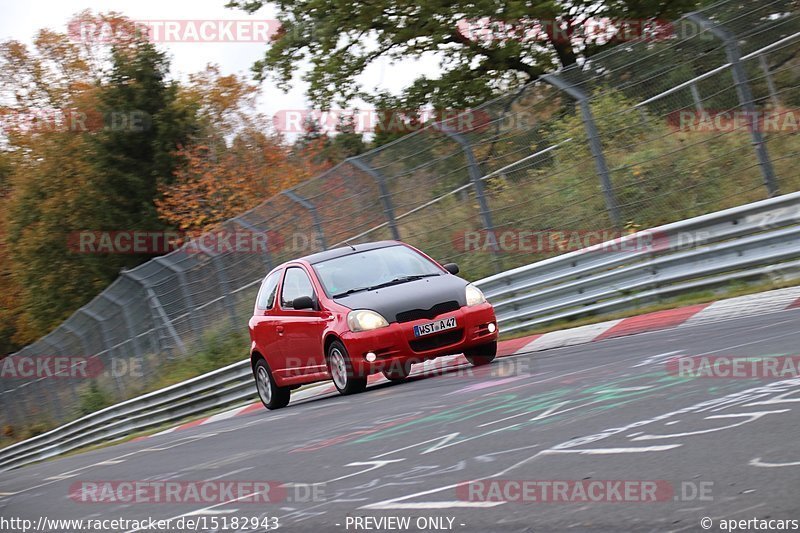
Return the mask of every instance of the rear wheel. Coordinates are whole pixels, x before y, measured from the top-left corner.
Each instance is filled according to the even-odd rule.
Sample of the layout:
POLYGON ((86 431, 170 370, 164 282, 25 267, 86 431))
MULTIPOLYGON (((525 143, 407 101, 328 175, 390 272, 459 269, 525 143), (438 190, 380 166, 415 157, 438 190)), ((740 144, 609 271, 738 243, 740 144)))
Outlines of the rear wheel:
POLYGON ((481 366, 489 364, 495 359, 497 350, 497 342, 495 341, 490 343, 471 348, 463 352, 467 360, 474 366, 481 366))
POLYGON ((259 359, 256 363, 254 370, 254 375, 259 396, 263 404, 266 408, 271 410, 285 407, 289 403, 291 392, 289 387, 279 387, 275 382, 268 366, 264 359, 259 359))
POLYGON ((411 362, 403 362, 395 365, 393 364, 390 369, 383 370, 383 374, 387 379, 391 381, 400 382, 405 381, 409 377, 411 370, 411 362))
POLYGON ((355 376, 349 356, 343 344, 338 340, 332 342, 327 351, 327 359, 328 369, 334 384, 338 391, 343 395, 352 394, 364 391, 367 385, 367 376, 355 376))

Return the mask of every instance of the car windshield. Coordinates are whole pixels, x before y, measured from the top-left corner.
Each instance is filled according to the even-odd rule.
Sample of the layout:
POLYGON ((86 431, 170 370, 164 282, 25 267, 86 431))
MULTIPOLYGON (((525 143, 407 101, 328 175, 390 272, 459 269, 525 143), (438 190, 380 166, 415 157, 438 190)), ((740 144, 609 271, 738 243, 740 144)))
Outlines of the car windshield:
POLYGON ((312 265, 329 297, 342 297, 353 293, 411 281, 425 277, 442 275, 443 271, 435 264, 410 248, 400 245, 395 245, 356 253, 325 261, 312 265))

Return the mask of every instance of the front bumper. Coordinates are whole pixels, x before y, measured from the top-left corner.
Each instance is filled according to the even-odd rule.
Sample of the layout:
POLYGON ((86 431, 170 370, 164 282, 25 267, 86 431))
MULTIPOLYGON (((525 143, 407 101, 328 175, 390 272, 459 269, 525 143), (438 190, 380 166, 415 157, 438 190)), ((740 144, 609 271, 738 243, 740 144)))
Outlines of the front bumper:
POLYGON ((430 319, 423 319, 400 323, 393 322, 387 327, 365 332, 347 332, 341 337, 349 353, 354 372, 358 375, 366 375, 386 370, 401 368, 404 364, 420 362, 442 356, 460 353, 467 349, 496 341, 498 337, 497 323, 492 305, 489 302, 470 307, 462 307, 457 310, 444 313, 430 319), (455 317, 457 326, 453 329, 420 337, 414 336, 414 326, 449 317, 455 317), (367 353, 374 353, 376 357, 374 362, 366 361, 367 353), (495 332, 489 332, 488 324, 495 324, 495 332))

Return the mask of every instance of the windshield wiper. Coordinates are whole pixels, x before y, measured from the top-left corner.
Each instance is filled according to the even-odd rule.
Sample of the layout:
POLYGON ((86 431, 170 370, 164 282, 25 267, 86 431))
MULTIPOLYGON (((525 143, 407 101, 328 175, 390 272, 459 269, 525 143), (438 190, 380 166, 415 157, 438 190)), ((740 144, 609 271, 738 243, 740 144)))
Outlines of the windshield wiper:
POLYGON ((390 281, 385 282, 371 286, 354 288, 341 293, 335 294, 331 297, 336 298, 347 296, 354 293, 373 290, 416 280, 428 277, 439 276, 439 274, 432 273, 430 274, 426 274, 402 276, 395 278, 390 281))
POLYGON ((354 293, 371 290, 373 288, 371 287, 360 287, 356 288, 350 289, 341 293, 334 294, 331 298, 337 298, 347 296, 354 293))
POLYGON ((422 274, 416 275, 401 276, 389 281, 370 287, 369 290, 371 290, 390 286, 417 280, 428 277, 438 276, 440 274, 422 274))

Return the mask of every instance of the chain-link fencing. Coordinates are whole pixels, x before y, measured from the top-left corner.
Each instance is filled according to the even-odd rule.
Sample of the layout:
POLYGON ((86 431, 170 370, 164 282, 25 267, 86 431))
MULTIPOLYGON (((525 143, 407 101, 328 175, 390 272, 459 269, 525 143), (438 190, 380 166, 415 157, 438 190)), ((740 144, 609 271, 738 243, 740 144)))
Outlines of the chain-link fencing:
POLYGON ((224 231, 266 234, 267 246, 259 253, 180 249, 122 273, 115 282, 51 333, 10 357, 85 356, 107 370, 88 380, 37 376, 0 379, 3 424, 19 428, 37 421, 52 425, 75 418, 88 387, 98 388, 117 400, 125 399, 158 377, 166 360, 190 357, 210 335, 245 329, 258 286, 266 272, 285 260, 342 244, 400 238, 442 261, 458 262, 465 276, 475 279, 585 246, 587 235, 603 239, 800 189, 800 168, 796 164, 800 147, 800 14, 797 1, 751 2, 736 0, 722 2, 677 20, 668 31, 622 43, 575 66, 544 76, 514 94, 505 95, 468 113, 424 127, 388 145, 343 162, 315 178, 271 198, 223 225, 224 231))

